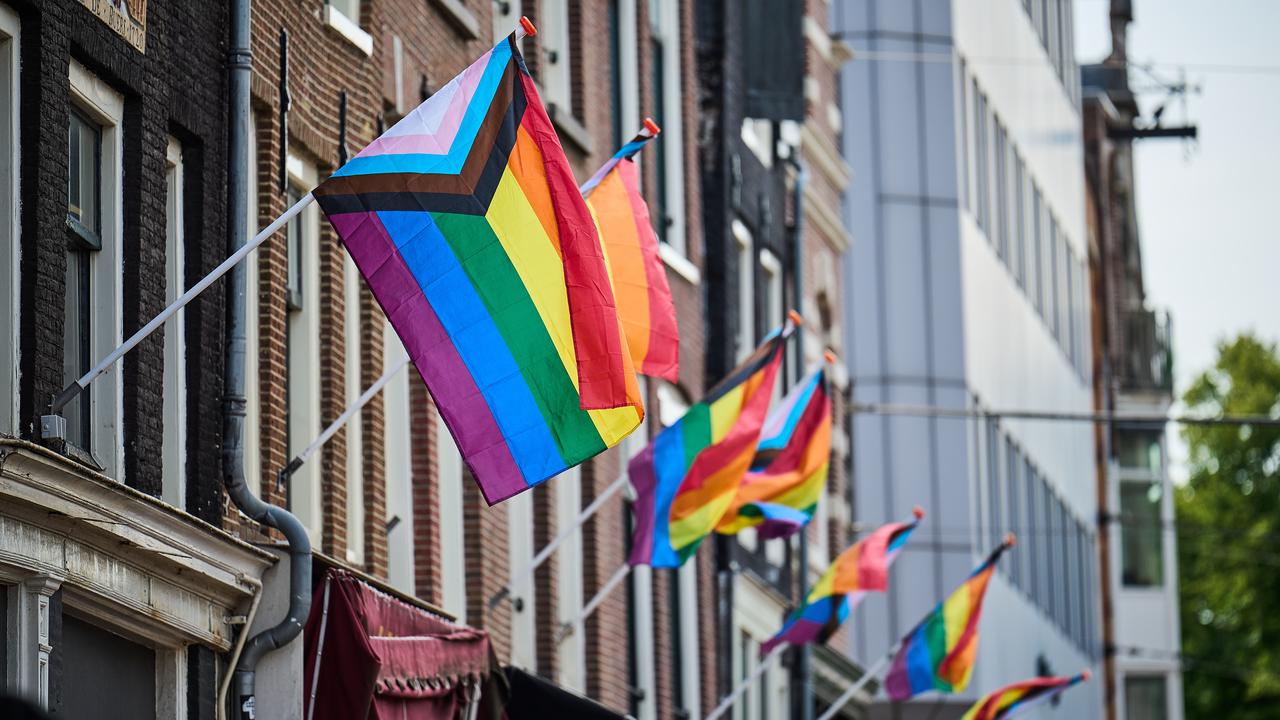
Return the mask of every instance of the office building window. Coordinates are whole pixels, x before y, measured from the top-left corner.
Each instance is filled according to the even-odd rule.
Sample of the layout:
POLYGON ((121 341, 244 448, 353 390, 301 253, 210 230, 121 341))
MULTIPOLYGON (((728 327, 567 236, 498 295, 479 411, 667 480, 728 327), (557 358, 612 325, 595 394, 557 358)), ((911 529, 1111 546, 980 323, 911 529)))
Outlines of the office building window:
MULTIPOLYGON (((587 597, 583 582, 583 535, 575 532, 557 550, 556 595, 557 627, 572 623, 572 632, 557 645, 557 682, 562 686, 582 693, 586 693, 586 660, 585 625, 580 621, 582 609, 587 597)), ((581 473, 575 466, 553 479, 555 495, 555 515, 558 529, 571 527, 582 508, 581 473)))
POLYGON ((977 223, 988 235, 988 240, 992 231, 990 223, 990 211, 989 134, 989 119, 987 97, 979 90, 975 79, 974 83, 975 109, 975 145, 977 201, 977 223))
POLYGON ((1026 170, 1023 158, 1015 150, 1013 158, 1012 200, 1011 235, 1011 242, 1009 265, 1019 287, 1026 289, 1026 278, 1025 257, 1027 253, 1026 240, 1026 170))
MULTIPOLYGON (((164 324, 163 438, 162 445, 162 496, 165 501, 177 507, 185 507, 187 416, 186 357, 184 311, 180 310, 164 324)), ((165 266, 166 304, 171 303, 184 292, 185 241, 183 209, 184 197, 183 191, 184 177, 181 145, 175 139, 169 138, 166 154, 166 246, 165 266)))
POLYGON ((1041 254, 1043 199, 1039 187, 1028 177, 1030 185, 1030 202, 1026 225, 1027 241, 1027 252, 1024 260, 1026 283, 1026 293, 1037 313, 1042 313, 1042 301, 1041 254))
POLYGON ((1001 478, 1002 464, 1000 456, 1001 444, 1001 432, 998 424, 993 420, 988 420, 987 450, 987 466, 988 470, 986 530, 988 540, 987 544, 993 547, 1000 542, 1003 533, 1001 517, 1001 478))
POLYGON ((469 482, 460 454, 455 442, 444 423, 437 417, 435 424, 439 494, 438 519, 441 588, 440 599, 443 609, 452 614, 462 623, 467 622, 466 571, 465 539, 463 526, 464 512, 464 482, 469 482))
POLYGON ((1165 675, 1126 675, 1124 683, 1125 720, 1166 720, 1168 708, 1167 691, 1167 681, 1165 675))
POLYGON ((0 351, 0 434, 17 434, 18 427, 19 347, 18 319, 20 314, 20 269, 19 216, 19 115, 20 101, 19 78, 19 40, 20 22, 18 16, 6 6, 0 5, 0 337, 9 338, 6 349, 0 351))
POLYGON ((687 254, 684 213, 683 146, 680 140, 683 136, 681 106, 683 95, 681 84, 682 53, 680 44, 681 12, 682 5, 661 0, 649 0, 651 56, 650 61, 652 102, 650 115, 663 130, 666 139, 653 154, 657 182, 655 196, 649 204, 658 239, 681 254, 687 254))
POLYGON ((1046 300, 1044 318, 1054 338, 1060 341, 1060 305, 1059 301, 1062 284, 1059 275, 1061 239, 1057 222, 1052 213, 1047 213, 1047 225, 1048 229, 1045 260, 1046 300))
MULTIPOLYGON (((765 334, 781 327, 785 316, 783 294, 783 275, 781 262, 773 253, 766 249, 761 249, 759 258, 762 284, 761 300, 761 321, 759 329, 765 334)), ((774 403, 780 401, 784 383, 780 380, 774 384, 774 403)), ((771 546, 781 547, 782 543, 772 543, 771 546)))
POLYGON ((1120 480, 1120 502, 1122 534, 1122 580, 1124 585, 1130 587, 1148 587, 1160 585, 1163 581, 1163 568, 1162 527, 1160 508, 1163 487, 1157 482, 1134 480, 1120 480))
POLYGON ((522 0, 492 0, 493 41, 496 43, 511 34, 515 28, 522 14, 522 0))
POLYGON ((992 230, 994 243, 998 256, 1006 265, 1010 267, 1008 208, 1009 195, 1008 180, 1008 156, 1009 152, 1007 132, 999 120, 995 119, 994 141, 995 205, 995 222, 992 230))
MULTIPOLYGON (((1040 533, 1035 513, 1036 491, 1038 480, 1033 466, 1028 458, 1024 458, 1022 493, 1023 505, 1022 516, 1025 524, 1017 531, 1019 538, 1025 538, 1030 543, 1039 544, 1040 533)), ((1037 570, 1033 551, 1028 548, 1016 554, 1016 561, 1021 567, 1024 579, 1023 587, 1028 596, 1038 603, 1039 597, 1037 570)))
POLYGON ((958 112, 961 124, 961 148, 962 154, 961 177, 962 207, 967 208, 972 212, 973 207, 971 203, 972 185, 972 151, 971 147, 972 139, 970 132, 972 125, 969 118, 969 82, 966 61, 961 57, 958 67, 958 85, 959 91, 958 112))
MULTIPOLYGON (((70 384, 119 343, 122 332, 122 262, 120 236, 122 203, 121 124, 123 117, 123 98, 73 59, 68 66, 72 104, 69 116, 67 231, 63 351, 63 385, 70 384)), ((123 481, 120 460, 123 454, 120 390, 120 367, 118 363, 104 373, 64 409, 69 444, 89 453, 108 475, 123 481)))
MULTIPOLYGON (((1006 438, 1006 460, 1007 470, 1005 479, 1006 521, 1002 532, 1021 533, 1022 527, 1021 510, 1023 506, 1021 495, 1023 484, 1021 476, 1023 462, 1021 449, 1013 443, 1012 438, 1006 438)), ((1012 562, 1002 563, 1014 586, 1023 588, 1023 579, 1020 566, 1016 559, 1011 558, 1012 562)))

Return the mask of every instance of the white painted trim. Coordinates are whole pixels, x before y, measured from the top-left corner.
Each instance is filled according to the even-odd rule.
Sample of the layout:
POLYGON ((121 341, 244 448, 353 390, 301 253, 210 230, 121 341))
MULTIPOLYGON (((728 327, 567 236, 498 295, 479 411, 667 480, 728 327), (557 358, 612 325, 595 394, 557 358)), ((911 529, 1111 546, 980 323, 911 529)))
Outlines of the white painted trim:
POLYGON ((359 26, 358 19, 349 18, 346 14, 331 5, 326 4, 324 8, 324 20, 327 26, 352 44, 367 56, 373 56, 373 37, 359 26))
MULTIPOLYGON (((123 330, 122 244, 123 230, 122 133, 120 127, 123 120, 123 96, 72 58, 69 62, 69 86, 72 103, 101 124, 101 249, 90 256, 90 297, 95 309, 91 327, 90 358, 102 358, 121 343, 123 330)), ((91 420, 91 452, 108 475, 124 483, 123 392, 120 363, 116 363, 101 374, 88 388, 91 420)))
MULTIPOLYGON (((346 561, 357 566, 364 565, 365 521, 362 413, 355 413, 348 421, 345 428, 346 446, 346 561)), ((352 405, 363 392, 362 377, 361 311, 360 307, 361 281, 359 272, 349 254, 344 253, 344 291, 345 401, 347 406, 352 405)), ((392 394, 388 393, 385 397, 391 402, 392 394)))
POLYGON ((689 717, 701 717, 700 703, 701 693, 701 674, 700 661, 702 645, 699 637, 700 633, 698 609, 698 564, 696 559, 686 563, 679 568, 678 605, 677 611, 680 615, 680 644, 683 697, 679 699, 680 706, 687 712, 689 717))
MULTIPOLYGON (((317 206, 313 203, 301 212, 302 234, 300 241, 302 255, 301 276, 303 301, 301 311, 287 311, 287 349, 288 437, 287 456, 291 458, 311 443, 321 430, 320 389, 321 368, 319 362, 321 295, 319 285, 319 219, 317 206)), ((291 490, 289 508, 306 527, 313 545, 320 546, 323 526, 321 463, 308 461, 289 480, 291 490)), ((285 160, 289 183, 303 193, 317 184, 317 172, 314 165, 290 153, 285 160)))
MULTIPOLYGON (((176 507, 186 508, 186 446, 188 434, 185 317, 184 310, 180 309, 164 325, 162 477, 162 498, 176 507)), ((185 265, 184 188, 183 154, 181 144, 171 136, 166 147, 166 192, 165 303, 170 304, 185 291, 184 270, 185 265)))
MULTIPOLYGON (((537 672, 536 637, 536 600, 533 574, 524 574, 520 579, 511 582, 511 597, 521 601, 519 611, 513 605, 511 623, 510 664, 533 672, 537 672)), ((504 503, 508 510, 508 568, 526 568, 532 562, 534 551, 532 493, 526 492, 513 497, 504 503)))
POLYGON ((170 648, 158 646, 155 650, 155 666, 156 717, 177 720, 187 720, 187 653, 185 647, 170 648))
POLYGON ((676 248, 665 242, 659 242, 659 254, 665 265, 692 285, 699 285, 701 277, 699 268, 690 261, 676 248))
POLYGON ((0 283, 8 288, 0 299, 0 337, 12 338, 8 352, 0 353, 0 434, 18 434, 20 423, 18 404, 18 391, 20 379, 20 344, 18 322, 21 315, 21 276, 20 217, 20 109, 21 104, 19 76, 20 39, 20 20, 16 13, 5 5, 0 5, 0 98, 7 100, 7 110, 0 118, 0 178, 4 178, 7 191, 0 195, 0 261, 0 266, 7 267, 8 271, 0 283))
POLYGON ((663 141, 657 142, 659 151, 663 152, 667 167, 671 170, 667 178, 667 197, 664 202, 672 221, 666 236, 673 250, 684 256, 688 255, 686 217, 683 115, 683 49, 681 43, 681 26, 684 9, 683 3, 661 3, 667 12, 663 12, 658 26, 652 29, 663 43, 664 61, 663 106, 666 110, 663 122, 663 141))
MULTIPOLYGON (((411 449, 413 442, 410 431, 411 413, 409 403, 411 372, 399 372, 387 385, 384 396, 384 429, 386 522, 394 515, 399 516, 399 522, 387 534, 388 564, 388 583, 409 595, 415 595, 414 523, 418 520, 414 517, 412 491, 413 478, 411 449)), ((383 340, 384 374, 407 356, 407 352, 389 322, 384 319, 383 340)))
MULTIPOLYGON (((779 618, 784 615, 786 608, 775 595, 744 574, 734 576, 734 593, 733 626, 735 630, 732 645, 731 660, 735 682, 742 680, 759 666, 758 646, 776 633, 779 618), (749 654, 743 658, 742 635, 749 637, 749 654), (746 663, 745 674, 742 667, 744 658, 746 663)), ((764 718, 787 717, 789 713, 789 685, 786 668, 775 662, 733 708, 733 718, 741 720, 760 720, 764 718), (766 686, 769 692, 769 706, 767 710, 761 707, 760 692, 766 686)))
POLYGON ((443 608, 464 625, 467 621, 467 590, 464 521, 464 470, 460 453, 446 426, 438 417, 435 425, 439 490, 438 527, 440 545, 441 601, 443 608))
MULTIPOLYGON (((586 695, 586 651, 581 610, 584 602, 582 545, 582 532, 569 535, 556 551, 557 565, 556 577, 557 607, 557 628, 573 621, 572 632, 561 641, 558 648, 557 684, 586 695)), ((561 529, 572 527, 582 507, 580 468, 574 467, 554 478, 556 527, 561 529)))
POLYGON ((637 666, 637 677, 638 689, 643 693, 643 697, 639 702, 637 720, 657 720, 657 689, 655 673, 656 656, 654 647, 652 569, 647 565, 637 565, 632 570, 633 586, 632 602, 634 608, 635 630, 635 662, 637 666))
POLYGON ((738 259, 738 290, 737 294, 738 316, 738 325, 735 340, 735 360, 740 362, 752 353, 755 347, 755 256, 753 235, 743 222, 735 218, 731 225, 731 231, 737 245, 738 259))
POLYGON ((566 115, 572 116, 572 95, 573 61, 567 0, 541 0, 538 18, 541 25, 538 36, 542 54, 539 58, 541 87, 546 104, 557 106, 566 115), (556 59, 552 61, 552 53, 556 59))
MULTIPOLYGON (((639 75, 637 13, 636 0, 617 0, 620 66, 619 70, 621 126, 623 130, 623 141, 628 140, 626 128, 640 121, 639 75)), ((639 164, 642 160, 644 153, 638 153, 634 159, 639 164)))

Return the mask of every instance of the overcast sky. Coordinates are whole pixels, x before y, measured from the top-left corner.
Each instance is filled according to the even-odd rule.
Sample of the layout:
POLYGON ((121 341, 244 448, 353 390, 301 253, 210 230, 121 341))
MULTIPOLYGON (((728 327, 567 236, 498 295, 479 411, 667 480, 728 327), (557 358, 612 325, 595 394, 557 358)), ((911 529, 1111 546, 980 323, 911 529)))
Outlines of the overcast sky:
MULTIPOLYGON (((1199 142, 1189 146, 1178 140, 1145 140, 1137 143, 1137 197, 1148 301, 1172 311, 1177 392, 1214 361, 1217 342, 1248 329, 1271 341, 1280 341, 1280 117, 1280 3, 1275 0, 1134 0, 1134 22, 1130 29, 1130 61, 1154 62, 1160 74, 1176 80, 1179 66, 1186 66, 1188 79, 1202 90, 1189 98, 1186 117, 1177 103, 1165 112, 1165 124, 1179 124, 1185 119, 1199 126, 1199 142)), ((1076 0, 1077 55, 1082 64, 1102 59, 1110 50, 1107 0, 1076 0)), ((1149 112, 1160 96, 1144 95, 1144 111, 1149 112)))

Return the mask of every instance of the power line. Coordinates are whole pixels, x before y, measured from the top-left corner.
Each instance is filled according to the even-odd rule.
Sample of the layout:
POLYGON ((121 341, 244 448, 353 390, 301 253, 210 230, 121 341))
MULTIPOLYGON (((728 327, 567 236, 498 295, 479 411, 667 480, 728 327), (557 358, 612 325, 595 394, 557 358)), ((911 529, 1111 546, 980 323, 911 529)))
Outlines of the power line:
MULTIPOLYGON (((1130 61, 1130 66, 1146 70, 1161 68, 1168 70, 1187 70, 1215 74, 1228 74, 1262 76, 1280 76, 1280 65, 1231 63, 1182 63, 1151 61, 1144 62, 1130 61)), ((898 51, 855 50, 854 60, 889 62, 953 63, 959 56, 949 53, 929 53, 898 51)), ((967 56, 963 58, 970 65, 1041 66, 1046 64, 1046 59, 1041 57, 995 56, 967 56)))
POLYGON ((1018 410, 989 410, 978 408, 960 408, 929 405, 854 402, 849 405, 849 414, 863 414, 937 418, 1022 419, 1026 420, 1097 423, 1125 426, 1151 426, 1162 427, 1167 424, 1211 426, 1219 425, 1242 426, 1280 427, 1280 417, 1265 415, 1228 415, 1209 417, 1203 416, 1084 412, 1070 411, 1018 410))

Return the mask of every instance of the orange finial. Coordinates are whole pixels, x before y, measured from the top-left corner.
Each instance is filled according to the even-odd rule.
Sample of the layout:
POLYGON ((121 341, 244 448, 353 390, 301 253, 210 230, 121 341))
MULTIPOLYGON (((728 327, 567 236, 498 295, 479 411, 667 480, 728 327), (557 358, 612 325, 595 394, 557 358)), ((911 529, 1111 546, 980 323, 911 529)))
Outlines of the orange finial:
POLYGON ((917 520, 922 520, 925 516, 925 511, 921 506, 917 505, 913 507, 912 513, 917 520))
POLYGON ((803 317, 794 309, 788 310, 788 318, 797 326, 803 325, 803 317))
POLYGON ((646 117, 643 122, 643 126, 651 135, 656 137, 661 132, 661 128, 651 119, 653 118, 646 117))
POLYGON ((522 16, 519 22, 520 25, 524 30, 527 36, 532 37, 537 35, 537 30, 534 24, 526 16, 522 16))
POLYGON ((824 351, 823 356, 827 363, 835 364, 837 358, 834 352, 829 349, 824 351))
POLYGON ((1004 540, 1004 544, 1009 547, 1014 547, 1016 544, 1016 536, 1011 531, 1005 535, 1004 540))

